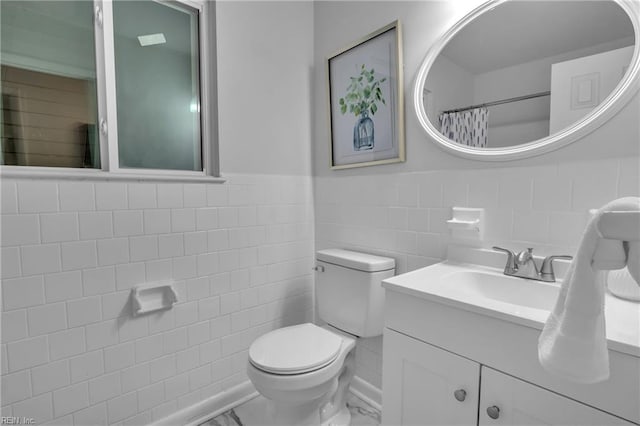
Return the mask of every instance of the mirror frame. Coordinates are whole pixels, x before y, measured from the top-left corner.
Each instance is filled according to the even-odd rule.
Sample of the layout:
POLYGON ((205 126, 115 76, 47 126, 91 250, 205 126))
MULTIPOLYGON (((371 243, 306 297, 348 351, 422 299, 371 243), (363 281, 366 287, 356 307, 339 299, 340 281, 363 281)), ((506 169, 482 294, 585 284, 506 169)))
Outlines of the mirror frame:
POLYGON ((625 76, 611 93, 593 110, 581 119, 565 129, 541 139, 507 148, 477 148, 459 144, 445 137, 428 119, 424 103, 424 91, 428 72, 438 56, 449 41, 469 23, 481 15, 509 0, 489 0, 473 10, 456 23, 441 36, 429 50, 415 77, 413 99, 418 121, 437 146, 455 155, 469 159, 489 161, 505 161, 521 159, 539 155, 561 148, 587 135, 605 123, 624 107, 640 88, 640 3, 632 0, 612 0, 625 11, 633 26, 635 47, 631 61, 625 76))

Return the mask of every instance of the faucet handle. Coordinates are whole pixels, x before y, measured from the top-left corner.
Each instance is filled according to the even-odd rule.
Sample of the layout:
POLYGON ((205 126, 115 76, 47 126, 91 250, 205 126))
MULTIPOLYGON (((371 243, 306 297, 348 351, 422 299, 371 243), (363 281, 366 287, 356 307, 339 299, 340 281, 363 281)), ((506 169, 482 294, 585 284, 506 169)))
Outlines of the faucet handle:
POLYGON ((546 281, 555 282, 555 275, 553 267, 553 261, 557 259, 572 260, 574 256, 566 255, 552 255, 546 257, 543 261, 540 272, 542 278, 546 281))
POLYGON ((500 251, 501 251, 507 254, 507 260, 504 271, 505 271, 505 274, 511 273, 516 270, 517 270, 517 266, 515 261, 516 257, 516 254, 511 250, 504 248, 496 246, 492 246, 493 250, 500 251))

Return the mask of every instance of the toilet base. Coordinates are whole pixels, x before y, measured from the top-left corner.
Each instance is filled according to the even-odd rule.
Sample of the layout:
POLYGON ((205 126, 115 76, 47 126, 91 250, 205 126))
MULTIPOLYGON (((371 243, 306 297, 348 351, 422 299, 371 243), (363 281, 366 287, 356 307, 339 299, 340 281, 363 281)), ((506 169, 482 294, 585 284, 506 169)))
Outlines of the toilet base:
POLYGON ((349 426, 351 421, 351 414, 349 410, 345 404, 334 416, 319 425, 322 426, 349 426))

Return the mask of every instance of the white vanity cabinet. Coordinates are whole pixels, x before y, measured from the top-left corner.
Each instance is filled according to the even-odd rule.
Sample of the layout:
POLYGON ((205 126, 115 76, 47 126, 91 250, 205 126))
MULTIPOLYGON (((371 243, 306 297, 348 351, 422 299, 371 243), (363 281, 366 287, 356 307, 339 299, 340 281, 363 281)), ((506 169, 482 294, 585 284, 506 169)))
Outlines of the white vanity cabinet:
POLYGON ((631 423, 612 415, 505 374, 458 355, 387 328, 384 333, 383 400, 382 425, 478 425, 482 426, 507 425, 579 425, 584 426, 633 425, 631 423))
POLYGON ((382 424, 387 425, 520 425, 640 425, 640 356, 610 349, 610 378, 602 382, 588 385, 571 382, 546 372, 537 361, 537 345, 541 323, 449 300, 442 297, 433 297, 414 290, 406 292, 400 282, 402 275, 382 282, 387 289, 385 307, 385 326, 383 346, 383 408, 382 424), (498 418, 491 419, 486 409, 495 405, 500 410, 498 418), (458 402, 453 393, 461 388, 466 392, 464 401, 458 402))
POLYGON ((387 425, 475 425, 477 421, 478 397, 480 370, 480 364, 386 328, 384 332, 383 377, 383 399, 382 424, 387 425))

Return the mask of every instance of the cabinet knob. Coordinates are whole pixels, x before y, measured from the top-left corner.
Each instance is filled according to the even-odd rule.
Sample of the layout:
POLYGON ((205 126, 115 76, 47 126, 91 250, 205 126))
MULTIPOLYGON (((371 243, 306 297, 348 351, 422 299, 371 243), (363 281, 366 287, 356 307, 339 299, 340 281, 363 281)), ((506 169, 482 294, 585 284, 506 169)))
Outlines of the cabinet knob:
POLYGON ((459 389, 455 391, 454 392, 454 396, 456 400, 461 402, 465 400, 466 398, 466 391, 463 389, 459 389))
POLYGON ((486 411, 488 416, 493 419, 497 419, 499 418, 500 408, 494 405, 487 408, 486 411))

